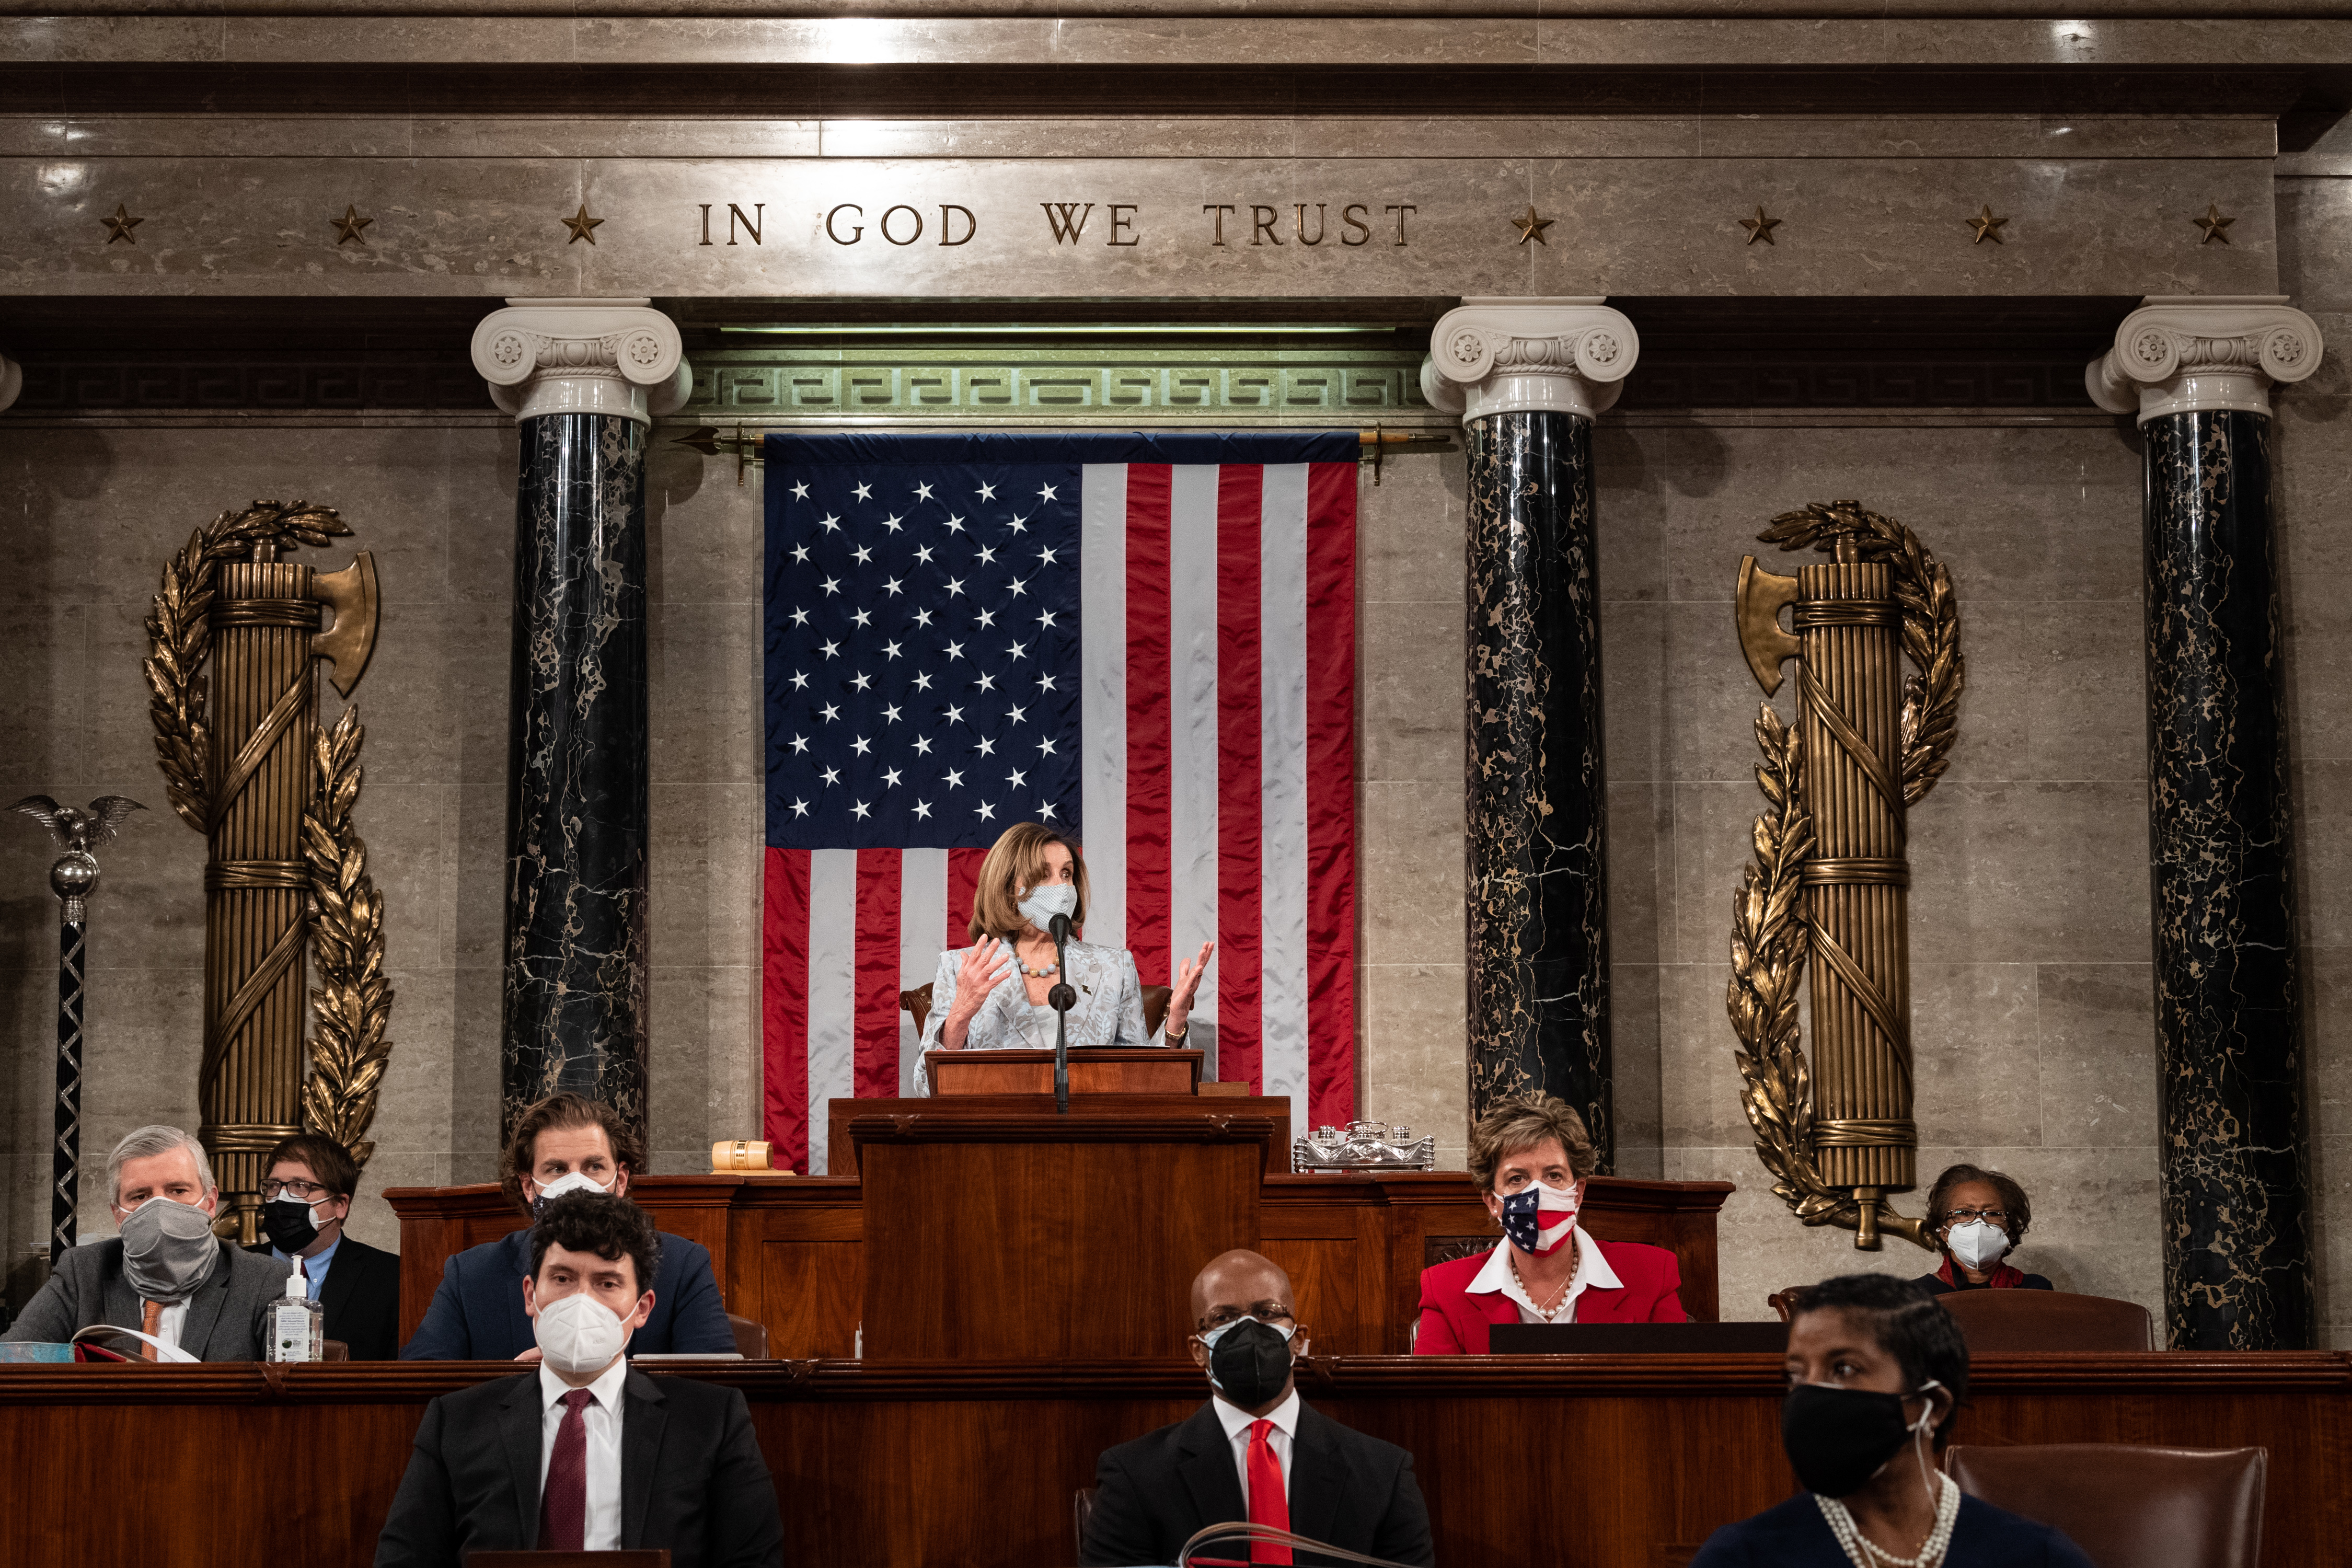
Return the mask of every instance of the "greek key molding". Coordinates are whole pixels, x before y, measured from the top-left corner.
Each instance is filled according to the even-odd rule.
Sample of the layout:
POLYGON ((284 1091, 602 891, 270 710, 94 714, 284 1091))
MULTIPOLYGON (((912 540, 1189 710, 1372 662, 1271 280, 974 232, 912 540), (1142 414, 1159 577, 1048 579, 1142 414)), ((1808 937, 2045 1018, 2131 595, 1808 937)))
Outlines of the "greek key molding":
POLYGON ((646 425, 685 403, 692 382, 677 326, 646 300, 514 300, 485 319, 472 334, 471 359, 498 405, 519 420, 558 413, 591 413, 619 416, 646 425))
POLYGON ((1469 420, 1514 410, 1559 411, 1591 418, 1614 405, 1639 355, 1639 336, 1629 319, 1597 297, 1470 299, 1441 318, 1432 332, 1430 354, 1422 366, 1421 386, 1431 405, 1469 420))
POLYGON ((2111 414, 2137 414, 2139 422, 2184 412, 2239 410, 2269 415, 2271 385, 2300 382, 2316 372, 2325 349, 2314 319, 2286 304, 2286 296, 2150 297, 2120 324, 2113 348, 2085 367, 2085 384, 2094 402, 2111 414))

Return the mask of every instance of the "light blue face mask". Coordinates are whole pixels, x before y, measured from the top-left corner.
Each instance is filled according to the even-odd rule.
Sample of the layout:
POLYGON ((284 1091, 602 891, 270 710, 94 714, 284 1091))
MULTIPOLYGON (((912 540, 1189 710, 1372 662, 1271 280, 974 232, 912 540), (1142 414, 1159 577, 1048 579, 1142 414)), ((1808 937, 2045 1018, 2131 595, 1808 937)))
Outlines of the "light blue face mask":
POLYGON ((1074 916, 1077 907, 1077 889, 1072 883, 1051 883, 1030 889, 1016 906, 1018 912, 1037 930, 1050 934, 1052 919, 1055 915, 1074 916))

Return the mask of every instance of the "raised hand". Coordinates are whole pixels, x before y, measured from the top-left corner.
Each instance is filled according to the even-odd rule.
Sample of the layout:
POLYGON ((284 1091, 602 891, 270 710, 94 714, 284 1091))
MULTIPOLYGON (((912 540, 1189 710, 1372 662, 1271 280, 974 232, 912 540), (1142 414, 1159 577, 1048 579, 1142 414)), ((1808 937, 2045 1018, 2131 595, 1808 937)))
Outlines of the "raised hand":
POLYGON ((969 948, 958 965, 954 1002, 942 1026, 940 1044, 944 1048, 958 1049, 964 1046, 969 1024, 995 986, 1012 975, 1014 966, 1007 948, 1000 940, 992 937, 969 948))
POLYGON ((1190 1011, 1193 1005, 1199 984, 1214 950, 1214 942, 1203 942, 1196 958, 1180 965, 1163 1026, 1163 1034, 1182 1035, 1190 1011))

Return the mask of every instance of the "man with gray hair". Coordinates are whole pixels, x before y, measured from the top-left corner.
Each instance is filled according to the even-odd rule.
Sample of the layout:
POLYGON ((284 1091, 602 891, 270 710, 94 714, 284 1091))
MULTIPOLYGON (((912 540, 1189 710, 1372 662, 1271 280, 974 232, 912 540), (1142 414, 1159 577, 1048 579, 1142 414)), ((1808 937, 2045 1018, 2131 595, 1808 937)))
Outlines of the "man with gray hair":
POLYGON ((263 1310, 285 1289, 285 1275, 274 1261, 215 1238, 210 1230, 219 1197, 205 1152, 196 1139, 176 1127, 152 1125, 135 1130, 116 1144, 108 1160, 111 1211, 121 1235, 77 1247, 60 1258, 50 1279, 0 1339, 58 1343, 92 1324, 104 1323, 142 1333, 142 1354, 158 1360, 160 1343, 200 1361, 248 1361, 261 1359, 263 1310))

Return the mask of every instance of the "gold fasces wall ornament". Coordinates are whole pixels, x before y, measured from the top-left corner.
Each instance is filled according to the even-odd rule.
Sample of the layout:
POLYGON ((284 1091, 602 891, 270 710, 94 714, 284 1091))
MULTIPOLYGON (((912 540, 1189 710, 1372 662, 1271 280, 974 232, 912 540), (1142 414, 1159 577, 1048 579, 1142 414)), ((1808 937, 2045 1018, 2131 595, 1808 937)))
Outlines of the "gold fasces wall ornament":
POLYGON ((1885 1195, 1916 1184, 1908 982, 1906 815, 1945 772, 1965 675, 1949 574, 1907 527, 1846 500, 1780 515, 1759 539, 1790 552, 1810 547, 1833 559, 1782 577, 1743 557, 1735 607, 1742 651, 1767 696, 1780 689, 1783 663, 1796 658, 1800 719, 1792 728, 1766 702, 1755 724, 1763 760, 1756 774, 1769 805, 1754 825, 1754 856, 1735 898, 1727 1009, 1737 1037, 1744 1107, 1775 1190, 1803 1223, 1855 1229, 1857 1247, 1876 1249, 1882 1231, 1935 1248, 1921 1222, 1895 1213, 1885 1195), (1814 1039, 1810 1064, 1799 1027, 1798 985, 1809 973, 1814 1039))
POLYGON ((277 1141, 302 1130, 334 1137, 363 1165, 373 1150, 365 1138, 391 1046, 384 1034, 393 994, 383 976, 383 910, 351 816, 361 785, 362 727, 352 708, 323 732, 317 722, 317 660, 326 660, 338 690, 348 698, 368 665, 379 621, 375 566, 369 552, 332 574, 276 558, 284 549, 323 546, 351 531, 332 509, 258 500, 243 512, 224 512, 166 563, 147 626, 152 647, 145 667, 161 767, 174 812, 208 839, 204 1047, 199 1077, 200 1137, 213 1157, 226 1202, 216 1229, 248 1242, 258 1238, 260 1162, 277 1141), (316 1030, 303 1040, 306 937, 318 984, 307 997, 316 1030), (321 606, 333 610, 333 625, 321 631, 321 606))

